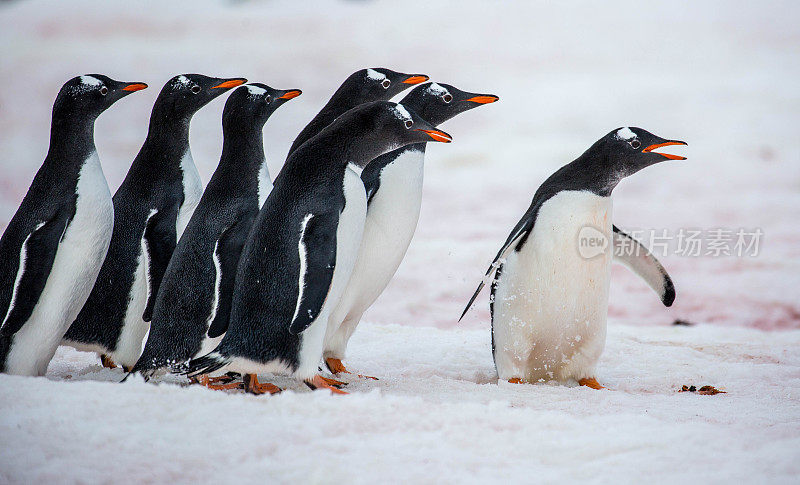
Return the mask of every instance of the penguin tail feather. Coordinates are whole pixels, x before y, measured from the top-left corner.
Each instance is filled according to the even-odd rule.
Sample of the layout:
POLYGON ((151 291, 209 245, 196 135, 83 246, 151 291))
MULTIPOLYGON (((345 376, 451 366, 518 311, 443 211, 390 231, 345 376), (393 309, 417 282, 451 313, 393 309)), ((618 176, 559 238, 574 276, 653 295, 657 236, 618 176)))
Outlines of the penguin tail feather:
POLYGON ((225 356, 217 351, 213 351, 206 355, 190 361, 185 369, 182 373, 187 376, 192 377, 203 374, 207 374, 220 369, 231 362, 231 357, 225 356))

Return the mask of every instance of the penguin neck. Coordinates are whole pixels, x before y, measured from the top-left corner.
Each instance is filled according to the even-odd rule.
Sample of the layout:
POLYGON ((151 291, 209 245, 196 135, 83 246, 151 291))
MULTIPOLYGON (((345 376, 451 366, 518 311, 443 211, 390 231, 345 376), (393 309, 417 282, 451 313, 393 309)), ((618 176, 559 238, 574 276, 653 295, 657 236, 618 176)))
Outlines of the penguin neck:
POLYGON ((189 132, 191 115, 178 115, 169 110, 156 104, 151 115, 147 138, 145 141, 145 147, 149 148, 153 148, 160 151, 160 159, 169 158, 175 159, 179 163, 180 159, 189 151, 189 132))
POLYGON ((233 173, 240 177, 245 176, 249 179, 255 180, 266 161, 263 140, 263 124, 253 122, 234 127, 223 127, 223 147, 219 165, 217 171, 224 173, 233 173))
POLYGON ((401 147, 379 156, 370 161, 367 170, 372 171, 376 170, 378 171, 396 161, 402 155, 413 151, 421 153, 423 162, 427 143, 415 143, 417 144, 412 144, 401 147))
POLYGON ((50 143, 46 160, 53 160, 60 164, 72 162, 82 165, 96 149, 94 141, 94 128, 95 116, 78 116, 69 114, 64 115, 54 112, 51 126, 50 143))
POLYGON ((612 169, 608 159, 608 155, 602 146, 596 143, 574 161, 564 167, 556 173, 561 175, 562 182, 566 185, 572 186, 576 189, 587 190, 604 197, 610 197, 614 189, 624 176, 621 172, 612 169))

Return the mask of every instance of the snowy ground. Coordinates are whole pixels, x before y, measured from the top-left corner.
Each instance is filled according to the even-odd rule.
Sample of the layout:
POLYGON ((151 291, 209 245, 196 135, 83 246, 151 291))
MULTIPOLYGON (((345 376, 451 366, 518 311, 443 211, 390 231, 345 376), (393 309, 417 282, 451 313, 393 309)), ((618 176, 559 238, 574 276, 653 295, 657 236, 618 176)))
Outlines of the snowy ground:
MULTIPOLYGON (((800 5, 796 2, 574 2, 569 4, 452 2, 191 2, 49 2, 36 0, 3 3, 0 12, 0 228, 10 219, 46 152, 51 104, 62 82, 77 74, 100 72, 122 80, 150 82, 151 88, 121 101, 99 119, 95 138, 112 191, 119 185, 145 135, 150 107, 162 83, 180 71, 244 77, 280 88, 300 87, 305 94, 277 111, 265 129, 266 148, 274 175, 294 137, 346 75, 361 67, 378 66, 423 73, 466 90, 496 93, 502 101, 453 119, 442 127, 454 136, 454 144, 429 147, 423 210, 417 235, 395 279, 367 316, 353 343, 350 362, 355 369, 383 377, 379 382, 353 383, 345 399, 300 390, 269 399, 220 394, 169 385, 111 384, 120 374, 100 369, 92 356, 61 349, 46 380, 0 376, 0 482, 223 480, 319 481, 358 480, 475 481, 488 478, 558 481, 565 478, 675 481, 684 478, 796 481, 800 470, 800 336, 800 230, 800 89, 800 5), (620 267, 613 273, 608 350, 601 359, 599 379, 612 389, 599 392, 559 387, 495 385, 490 360, 486 295, 460 326, 454 322, 481 274, 545 177, 611 129, 626 125, 640 126, 666 137, 686 140, 689 160, 652 167, 623 182, 615 192, 615 222, 626 229, 762 229, 764 237, 757 257, 660 257, 678 285, 676 305, 665 310, 645 285, 620 267), (682 384, 712 384, 729 392, 714 397, 675 393, 682 384), (698 323, 689 329, 669 326, 677 318, 698 323)), ((219 156, 221 99, 199 112, 192 123, 192 150, 204 181, 209 179, 219 156)))

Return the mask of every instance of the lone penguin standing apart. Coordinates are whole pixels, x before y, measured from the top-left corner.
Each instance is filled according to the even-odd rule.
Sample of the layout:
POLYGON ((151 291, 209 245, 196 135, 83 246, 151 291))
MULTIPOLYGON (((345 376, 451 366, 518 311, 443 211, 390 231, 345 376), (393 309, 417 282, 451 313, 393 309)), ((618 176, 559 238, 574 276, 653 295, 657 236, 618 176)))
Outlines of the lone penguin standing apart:
POLYGON ((98 116, 119 99, 133 92, 147 88, 147 84, 119 82, 97 73, 73 78, 61 87, 53 108, 50 143, 47 155, 20 206, 0 240, 0 371, 13 374, 36 376, 44 375, 62 337, 89 295, 109 246, 114 222, 114 214, 111 196, 97 153, 94 141, 94 125, 98 116))
POLYGON ((148 329, 155 297, 172 253, 202 195, 203 187, 189 148, 189 125, 194 113, 222 93, 245 82, 243 78, 222 79, 196 74, 184 74, 172 78, 162 89, 154 104, 147 137, 123 182, 113 198, 115 218, 114 229, 108 253, 89 298, 64 337, 64 343, 80 350, 94 351, 101 354, 104 366, 113 367, 116 362, 129 369, 135 364, 141 353, 143 339, 148 329))
POLYGON ((253 83, 238 88, 228 97, 222 117, 224 139, 220 162, 173 254, 156 297, 151 327, 143 353, 133 370, 148 377, 161 368, 169 366, 172 371, 177 371, 194 356, 207 353, 215 348, 227 329, 236 268, 241 251, 255 218, 272 187, 263 145, 263 127, 272 113, 287 101, 301 95, 301 90, 277 90, 263 84, 253 83))
POLYGON ((366 164, 381 154, 405 145, 431 140, 449 142, 451 138, 399 104, 381 101, 362 105, 347 112, 295 151, 286 162, 257 218, 242 253, 237 271, 228 332, 214 352, 190 362, 189 373, 197 375, 223 369, 244 373, 245 389, 252 393, 278 392, 276 385, 258 383, 256 373, 286 373, 314 388, 326 388, 342 393, 317 373, 329 317, 350 277, 361 241, 367 207, 366 192, 359 174, 366 164))
POLYGON ((421 74, 406 74, 383 68, 366 68, 355 72, 346 79, 319 112, 308 124, 295 139, 289 151, 289 156, 307 140, 316 135, 336 118, 345 112, 361 104, 370 102, 390 99, 405 89, 428 80, 429 76, 421 74))
MULTIPOLYGON (((512 231, 487 272, 487 277, 495 276, 491 288, 492 350, 499 379, 515 383, 532 383, 551 380, 563 383, 574 382, 597 389, 603 388, 595 378, 595 368, 605 344, 610 276, 612 229, 612 191, 622 179, 646 167, 665 160, 684 160, 684 157, 654 152, 660 147, 686 144, 681 141, 665 140, 642 129, 625 127, 615 130, 600 139, 578 158, 555 172, 539 187, 528 210, 512 231), (581 246, 583 240, 599 238, 606 241, 605 250, 581 246)), ((469 302, 467 309, 483 287, 482 282, 469 302)))
MULTIPOLYGON (((333 374, 348 372, 342 362, 347 344, 363 314, 381 294, 393 277, 405 255, 416 229, 421 207, 426 142, 404 146, 381 156, 370 162, 360 176, 367 190, 368 206, 361 247, 353 273, 340 302, 331 316, 324 352, 324 361, 333 374)), ((458 114, 476 107, 495 102, 499 99, 496 95, 465 92, 447 84, 429 83, 415 88, 401 100, 402 105, 415 112, 432 125, 437 126, 458 114)))

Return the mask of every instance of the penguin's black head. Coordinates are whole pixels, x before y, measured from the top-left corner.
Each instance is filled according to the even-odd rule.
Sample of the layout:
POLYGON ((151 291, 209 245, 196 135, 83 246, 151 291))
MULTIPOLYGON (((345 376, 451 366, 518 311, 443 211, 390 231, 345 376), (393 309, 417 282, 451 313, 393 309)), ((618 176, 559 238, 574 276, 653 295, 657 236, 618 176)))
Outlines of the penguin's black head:
POLYGON ((659 137, 643 129, 635 127, 622 127, 611 132, 596 143, 589 151, 597 150, 605 154, 605 162, 610 173, 613 185, 623 178, 631 175, 653 164, 667 160, 685 160, 685 157, 669 154, 656 152, 655 150, 662 147, 676 145, 686 145, 684 141, 670 140, 659 137))
POLYGON ((80 117, 89 120, 93 120, 116 101, 129 94, 146 88, 147 84, 139 82, 122 82, 114 80, 104 75, 96 74, 88 74, 72 78, 63 85, 56 99, 54 106, 54 115, 60 118, 80 117))
POLYGON ((364 104, 352 109, 340 117, 332 125, 350 125, 351 132, 360 138, 358 143, 353 143, 350 149, 350 160, 363 166, 371 160, 387 152, 409 144, 427 142, 441 142, 448 143, 452 141, 451 135, 437 129, 418 115, 401 104, 385 101, 379 101, 364 104))
POLYGON ((463 112, 473 108, 498 101, 499 97, 489 94, 481 94, 462 91, 450 85, 441 83, 428 83, 416 87, 404 97, 401 103, 418 114, 433 125, 438 125, 463 112))
POLYGON ((341 85, 348 97, 357 101, 357 104, 381 100, 388 100, 404 90, 414 85, 428 80, 429 76, 421 74, 409 74, 397 72, 386 68, 369 68, 356 71, 341 85))
POLYGON ((302 91, 298 89, 282 90, 275 89, 261 83, 250 83, 235 90, 227 99, 223 113, 223 127, 236 123, 242 123, 256 126, 261 128, 273 112, 287 101, 301 95, 302 91))
POLYGON ((173 115, 190 117, 197 111, 215 98, 231 89, 247 82, 245 78, 218 78, 197 74, 183 74, 174 77, 167 82, 162 89, 156 101, 157 107, 171 111, 173 115))

